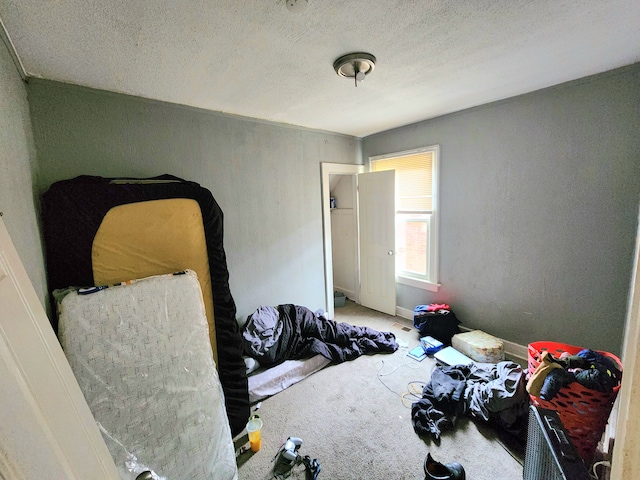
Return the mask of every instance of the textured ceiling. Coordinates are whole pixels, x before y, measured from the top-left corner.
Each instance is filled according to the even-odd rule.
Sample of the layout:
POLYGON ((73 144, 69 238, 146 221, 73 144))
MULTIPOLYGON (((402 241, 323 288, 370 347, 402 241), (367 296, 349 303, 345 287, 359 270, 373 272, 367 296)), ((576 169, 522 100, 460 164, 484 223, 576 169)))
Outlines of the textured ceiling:
POLYGON ((308 10, 298 14, 288 11, 283 0, 0 0, 0 16, 28 75, 212 110, 362 137, 377 132, 538 89, 640 61, 640 0, 389 0, 309 0, 308 10), (352 80, 338 77, 331 66, 337 57, 355 51, 371 52, 378 60, 374 71, 356 89, 352 80))

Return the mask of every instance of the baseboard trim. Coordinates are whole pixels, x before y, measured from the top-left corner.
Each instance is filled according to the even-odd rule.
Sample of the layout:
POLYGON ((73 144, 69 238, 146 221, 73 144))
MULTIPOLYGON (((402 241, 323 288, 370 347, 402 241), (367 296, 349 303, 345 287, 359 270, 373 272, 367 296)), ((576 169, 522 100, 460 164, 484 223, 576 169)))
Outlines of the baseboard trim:
POLYGON ((400 307, 396 306, 396 315, 403 318, 413 321, 413 311, 400 307))
MULTIPOLYGON (((527 361, 528 355, 528 351, 527 347, 507 340, 501 339, 503 343, 505 354, 515 357, 521 360, 527 361)), ((411 310, 396 306, 396 315, 403 318, 407 319, 413 322, 413 311, 411 310)), ((462 326, 459 328, 464 332, 470 331, 475 329, 462 326)))
POLYGON ((521 345, 514 342, 503 340, 504 343, 505 353, 509 353, 513 356, 526 362, 528 361, 528 350, 527 346, 521 345))

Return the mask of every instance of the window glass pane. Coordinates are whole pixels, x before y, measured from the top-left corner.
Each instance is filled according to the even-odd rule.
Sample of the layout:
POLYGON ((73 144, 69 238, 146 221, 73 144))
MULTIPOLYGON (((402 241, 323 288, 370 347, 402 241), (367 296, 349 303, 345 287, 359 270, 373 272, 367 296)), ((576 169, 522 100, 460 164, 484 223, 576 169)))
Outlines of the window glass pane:
POLYGON ((437 210, 437 181, 439 158, 439 146, 428 147, 374 157, 370 157, 370 171, 374 172, 391 170, 395 170, 396 257, 396 274, 400 283, 430 290, 426 284, 437 286, 438 279, 437 210))
POLYGON ((429 227, 427 216, 420 215, 398 214, 396 217, 396 237, 397 263, 396 267, 399 273, 403 272, 420 276, 426 276, 428 272, 428 261, 427 252, 429 227))

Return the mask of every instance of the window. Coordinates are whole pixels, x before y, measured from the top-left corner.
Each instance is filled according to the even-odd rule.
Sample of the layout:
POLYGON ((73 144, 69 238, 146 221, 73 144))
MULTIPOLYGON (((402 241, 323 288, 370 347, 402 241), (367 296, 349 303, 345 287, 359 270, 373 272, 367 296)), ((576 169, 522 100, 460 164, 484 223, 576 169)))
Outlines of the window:
POLYGON ((438 198, 437 194, 439 155, 439 146, 429 147, 370 158, 370 168, 372 172, 391 170, 395 170, 396 224, 396 272, 397 282, 433 291, 438 291, 438 198))

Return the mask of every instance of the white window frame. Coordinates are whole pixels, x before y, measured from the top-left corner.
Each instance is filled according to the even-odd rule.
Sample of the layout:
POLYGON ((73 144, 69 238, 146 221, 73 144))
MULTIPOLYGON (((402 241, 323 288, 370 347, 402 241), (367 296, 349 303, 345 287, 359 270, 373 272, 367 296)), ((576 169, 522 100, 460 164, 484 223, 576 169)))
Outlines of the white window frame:
MULTIPOLYGON (((440 145, 432 145, 432 146, 369 157, 369 161, 370 171, 373 171, 371 167, 374 161, 428 152, 432 152, 433 156, 432 167, 432 211, 430 219, 426 219, 429 232, 428 240, 427 263, 427 274, 424 276, 418 275, 414 275, 408 272, 400 272, 396 270, 396 282, 398 283, 433 292, 438 292, 440 287, 439 280, 439 189, 440 163, 440 145)), ((398 221, 397 212, 396 213, 396 222, 398 221)))

